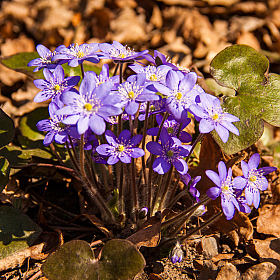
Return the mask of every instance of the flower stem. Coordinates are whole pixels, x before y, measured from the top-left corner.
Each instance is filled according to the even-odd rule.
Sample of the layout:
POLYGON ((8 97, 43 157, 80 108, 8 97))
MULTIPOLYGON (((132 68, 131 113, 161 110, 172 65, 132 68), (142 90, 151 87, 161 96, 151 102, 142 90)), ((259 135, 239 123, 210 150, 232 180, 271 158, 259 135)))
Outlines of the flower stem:
POLYGON ((165 199, 167 192, 171 182, 171 180, 173 169, 173 165, 171 165, 170 170, 169 170, 167 179, 163 193, 161 197, 160 203, 159 206, 159 210, 161 210, 163 205, 163 203, 165 199))
POLYGON ((201 133, 199 135, 194 142, 190 151, 186 159, 187 164, 189 160, 191 156, 191 155, 195 148, 198 143, 203 139, 204 135, 205 134, 201 133))
MULTIPOLYGON (((148 121, 148 116, 150 104, 150 100, 149 102, 148 100, 145 114, 145 118, 143 132, 142 144, 142 148, 145 152, 145 147, 147 131, 148 121)), ((143 171, 145 185, 147 185, 147 176, 145 164, 145 156, 141 157, 142 167, 142 173, 143 171)))
POLYGON ((49 145, 51 149, 55 156, 58 160, 61 165, 65 165, 64 164, 61 158, 57 152, 54 145, 53 144, 52 142, 50 145, 49 145))
POLYGON ((180 237, 180 242, 182 243, 189 237, 199 231, 207 226, 208 226, 220 218, 220 217, 223 213, 223 211, 218 212, 215 216, 214 216, 207 221, 205 222, 200 226, 193 229, 192 231, 188 232, 188 234, 181 238, 180 237))
POLYGON ((85 74, 84 68, 83 61, 80 65, 82 76, 83 80, 85 76, 85 74))

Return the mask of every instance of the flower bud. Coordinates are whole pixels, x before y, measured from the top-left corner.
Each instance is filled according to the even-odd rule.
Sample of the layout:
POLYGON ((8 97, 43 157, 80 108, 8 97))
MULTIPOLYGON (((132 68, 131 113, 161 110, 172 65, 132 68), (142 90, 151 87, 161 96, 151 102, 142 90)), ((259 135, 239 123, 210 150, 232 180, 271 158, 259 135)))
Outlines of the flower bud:
POLYGON ((183 251, 179 242, 177 241, 176 245, 175 246, 171 251, 169 255, 169 259, 170 258, 172 263, 175 264, 177 262, 181 262, 183 257, 183 251))

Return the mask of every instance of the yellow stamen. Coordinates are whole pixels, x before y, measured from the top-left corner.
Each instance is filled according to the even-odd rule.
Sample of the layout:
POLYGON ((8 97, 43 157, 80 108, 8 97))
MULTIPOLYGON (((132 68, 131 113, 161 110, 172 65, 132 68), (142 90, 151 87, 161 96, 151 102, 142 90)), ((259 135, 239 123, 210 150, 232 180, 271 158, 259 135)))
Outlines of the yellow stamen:
POLYGON ((55 92, 56 91, 59 91, 60 89, 60 85, 56 84, 54 87, 55 92))
POLYGON ((78 51, 77 53, 77 57, 80 58, 84 57, 84 53, 82 51, 78 51))
POLYGON ((150 77, 150 80, 153 81, 157 81, 158 79, 156 75, 154 74, 153 73, 150 77))
POLYGON ((155 106, 153 105, 150 106, 150 111, 155 111, 155 106))
POLYGON ((212 117, 212 118, 214 121, 218 120, 219 116, 216 112, 212 117))
POLYGON ((249 179, 251 182, 255 182, 257 179, 257 177, 255 176, 250 176, 249 179))
POLYGON ((86 103, 84 106, 84 107, 87 111, 91 111, 93 106, 89 103, 86 103))
POLYGON ((225 191, 229 191, 229 186, 225 185, 226 186, 222 186, 222 190, 225 191))
POLYGON ((125 148, 124 147, 121 143, 118 147, 118 151, 121 152, 123 152, 125 148))
POLYGON ((180 92, 179 91, 176 95, 176 99, 179 100, 182 98, 183 94, 180 92))
POLYGON ((134 92, 132 91, 131 91, 129 93, 128 91, 128 96, 131 100, 134 96, 134 92))
POLYGON ((119 56, 121 58, 125 58, 125 54, 124 53, 120 53, 119 56))

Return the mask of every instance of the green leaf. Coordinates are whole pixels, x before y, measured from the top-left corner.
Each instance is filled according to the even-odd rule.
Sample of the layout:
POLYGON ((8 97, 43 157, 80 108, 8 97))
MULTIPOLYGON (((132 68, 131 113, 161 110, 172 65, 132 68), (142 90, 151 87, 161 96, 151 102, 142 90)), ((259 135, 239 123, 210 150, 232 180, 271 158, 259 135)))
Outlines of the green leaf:
POLYGON ((26 215, 21 213, 20 211, 14 208, 9 206, 4 205, 0 207, 0 259, 4 258, 17 252, 27 248, 31 246, 36 240, 42 232, 42 229, 33 221, 26 215))
POLYGON ((9 180, 10 169, 8 160, 6 158, 2 157, 0 157, 0 192, 4 189, 7 184, 9 180))
POLYGON ((13 140, 15 132, 15 128, 13 120, 0 108, 0 148, 8 144, 13 140))
MULTIPOLYGON (((210 72, 218 84, 235 90, 235 94, 224 92, 221 101, 221 105, 229 113, 238 117, 241 121, 232 123, 239 129, 240 136, 231 133, 227 142, 223 143, 217 133, 213 131, 212 135, 225 153, 230 154, 236 153, 252 145, 262 136, 264 127, 264 121, 276 126, 280 126, 280 75, 274 74, 268 74, 269 62, 266 57, 252 48, 246 45, 235 45, 226 48, 215 56, 210 65, 210 72)), ((216 90, 217 96, 220 92, 216 90)))
POLYGON ((37 140, 43 140, 45 137, 44 132, 38 131, 36 124, 41 120, 50 118, 49 117, 48 108, 46 107, 42 107, 36 109, 29 113, 21 117, 19 122, 19 126, 22 136, 27 137, 28 139, 36 141, 37 140))
POLYGON ((54 253, 48 257, 42 268, 44 275, 50 280, 81 280, 79 279, 88 280, 96 280, 100 279, 105 280, 123 280, 132 279, 137 273, 143 269, 145 265, 145 261, 142 255, 130 241, 114 239, 107 242, 103 248, 100 260, 94 259, 93 253, 88 243, 82 241, 76 240, 68 242, 63 245, 54 253))
MULTIPOLYGON (((24 73, 34 79, 45 79, 43 74, 43 70, 41 70, 37 72, 33 72, 33 70, 37 67, 28 67, 27 64, 32 60, 40 57, 37 52, 22 52, 24 53, 20 53, 7 57, 0 58, 0 63, 9 68, 18 72, 24 73)), ((67 65, 68 64, 63 64, 62 66, 64 70, 65 74, 65 76, 78 76, 82 77, 80 66, 74 68, 67 65)), ((84 70, 87 71, 93 71, 98 74, 101 72, 101 68, 96 66, 93 64, 88 64, 85 61, 84 66, 84 70)))
POLYGON ((20 53, 6 57, 0 58, 0 63, 9 68, 18 72, 24 73, 34 79, 42 79, 44 78, 43 73, 43 71, 41 70, 37 72, 32 71, 36 68, 34 67, 28 67, 27 65, 30 61, 34 59, 39 58, 39 56, 37 52, 22 52, 24 53, 20 53))

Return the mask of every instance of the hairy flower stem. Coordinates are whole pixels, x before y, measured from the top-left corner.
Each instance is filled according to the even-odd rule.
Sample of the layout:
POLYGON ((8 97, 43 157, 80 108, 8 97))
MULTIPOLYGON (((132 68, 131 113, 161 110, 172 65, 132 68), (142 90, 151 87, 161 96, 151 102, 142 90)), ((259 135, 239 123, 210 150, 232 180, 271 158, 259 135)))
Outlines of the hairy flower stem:
MULTIPOLYGON (((149 170, 148 179, 148 203, 147 203, 149 211, 148 215, 151 216, 153 211, 151 208, 152 208, 152 186, 151 182, 153 170, 152 166, 155 159, 155 155, 153 153, 150 158, 149 170)), ((158 133, 156 138, 156 142, 158 142, 163 125, 166 119, 168 118, 169 114, 167 111, 164 115, 164 116, 160 125, 158 133)))
POLYGON ((207 226, 208 226, 219 219, 223 213, 223 211, 218 212, 215 216, 214 216, 207 221, 205 222, 200 226, 195 228, 191 231, 187 233, 184 237, 180 238, 180 242, 183 243, 188 238, 192 235, 201 230, 207 226))
POLYGON ((167 180, 165 185, 163 193, 161 197, 159 206, 159 210, 161 210, 165 199, 166 195, 171 183, 171 179, 173 170, 173 165, 171 165, 170 170, 169 168, 167 180))
MULTIPOLYGON (((205 205, 211 201, 212 200, 208 197, 206 197, 206 198, 198 203, 197 203, 189 208, 183 211, 174 217, 162 223, 162 228, 165 228, 170 225, 176 222, 177 222, 183 218, 184 218, 183 223, 184 224, 187 219, 192 216, 192 215, 200 205, 205 205)), ((178 231, 177 229, 176 232, 178 231)))
POLYGON ((77 172, 80 172, 79 168, 79 164, 76 158, 74 157, 72 152, 74 149, 74 147, 71 152, 71 150, 67 141, 66 142, 66 148, 68 153, 70 157, 70 159, 74 166, 77 172))
POLYGON ((187 164, 189 160, 191 156, 191 155, 195 148, 198 143, 203 139, 204 135, 205 134, 200 133, 199 135, 194 142, 190 151, 186 159, 187 164))
POLYGON ((119 63, 117 63, 115 68, 114 71, 113 76, 116 76, 119 66, 119 63))
POLYGON ((84 67, 83 63, 83 61, 80 65, 82 75, 82 79, 84 79, 85 75, 84 67))
POLYGON ((131 160, 131 180, 132 186, 133 204, 133 210, 134 222, 137 223, 138 217, 138 205, 137 192, 135 180, 136 179, 135 168, 135 162, 133 158, 131 160))
POLYGON ((124 186, 123 182, 124 176, 123 177, 124 173, 123 170, 123 165, 120 161, 119 164, 120 175, 119 180, 119 188, 118 186, 119 192, 119 213, 120 215, 124 215, 124 186))
MULTIPOLYGON (((171 203, 172 199, 173 198, 174 198, 175 193, 178 186, 180 180, 180 176, 178 172, 176 172, 176 181, 172 189, 169 200, 169 204, 168 205, 171 203)), ((172 204, 173 205, 178 199, 172 204)), ((168 206, 167 208, 169 208, 168 206)))
MULTIPOLYGON (((145 118, 143 130, 142 147, 143 150, 145 150, 146 138, 147 132, 148 120, 148 116, 150 104, 150 100, 149 102, 148 100, 145 114, 145 118)), ((142 167, 142 173, 143 171, 145 185, 147 185, 147 175, 145 165, 145 156, 141 157, 142 167)))
POLYGON ((84 166, 85 162, 84 151, 84 134, 82 134, 80 140, 80 172, 84 185, 89 193, 93 203, 98 207, 102 215, 104 216, 105 220, 107 220, 111 222, 114 222, 114 217, 111 211, 107 205, 101 194, 97 191, 98 184, 95 180, 96 187, 93 186, 89 180, 89 179, 86 174, 84 166))
POLYGON ((161 187, 160 187, 162 183, 163 179, 164 176, 162 175, 158 175, 157 181, 156 184, 153 185, 156 186, 156 190, 154 190, 154 197, 152 203, 151 210, 152 216, 155 213, 158 208, 159 202, 160 198, 159 198, 161 187))
POLYGON ((73 154, 77 163, 79 162, 79 161, 75 148, 71 137, 69 135, 68 137, 71 147, 69 148, 72 148, 73 154))
POLYGON ((52 142, 50 145, 49 145, 51 149, 55 156, 58 160, 61 165, 65 165, 64 164, 61 158, 57 152, 54 145, 53 144, 52 142))

